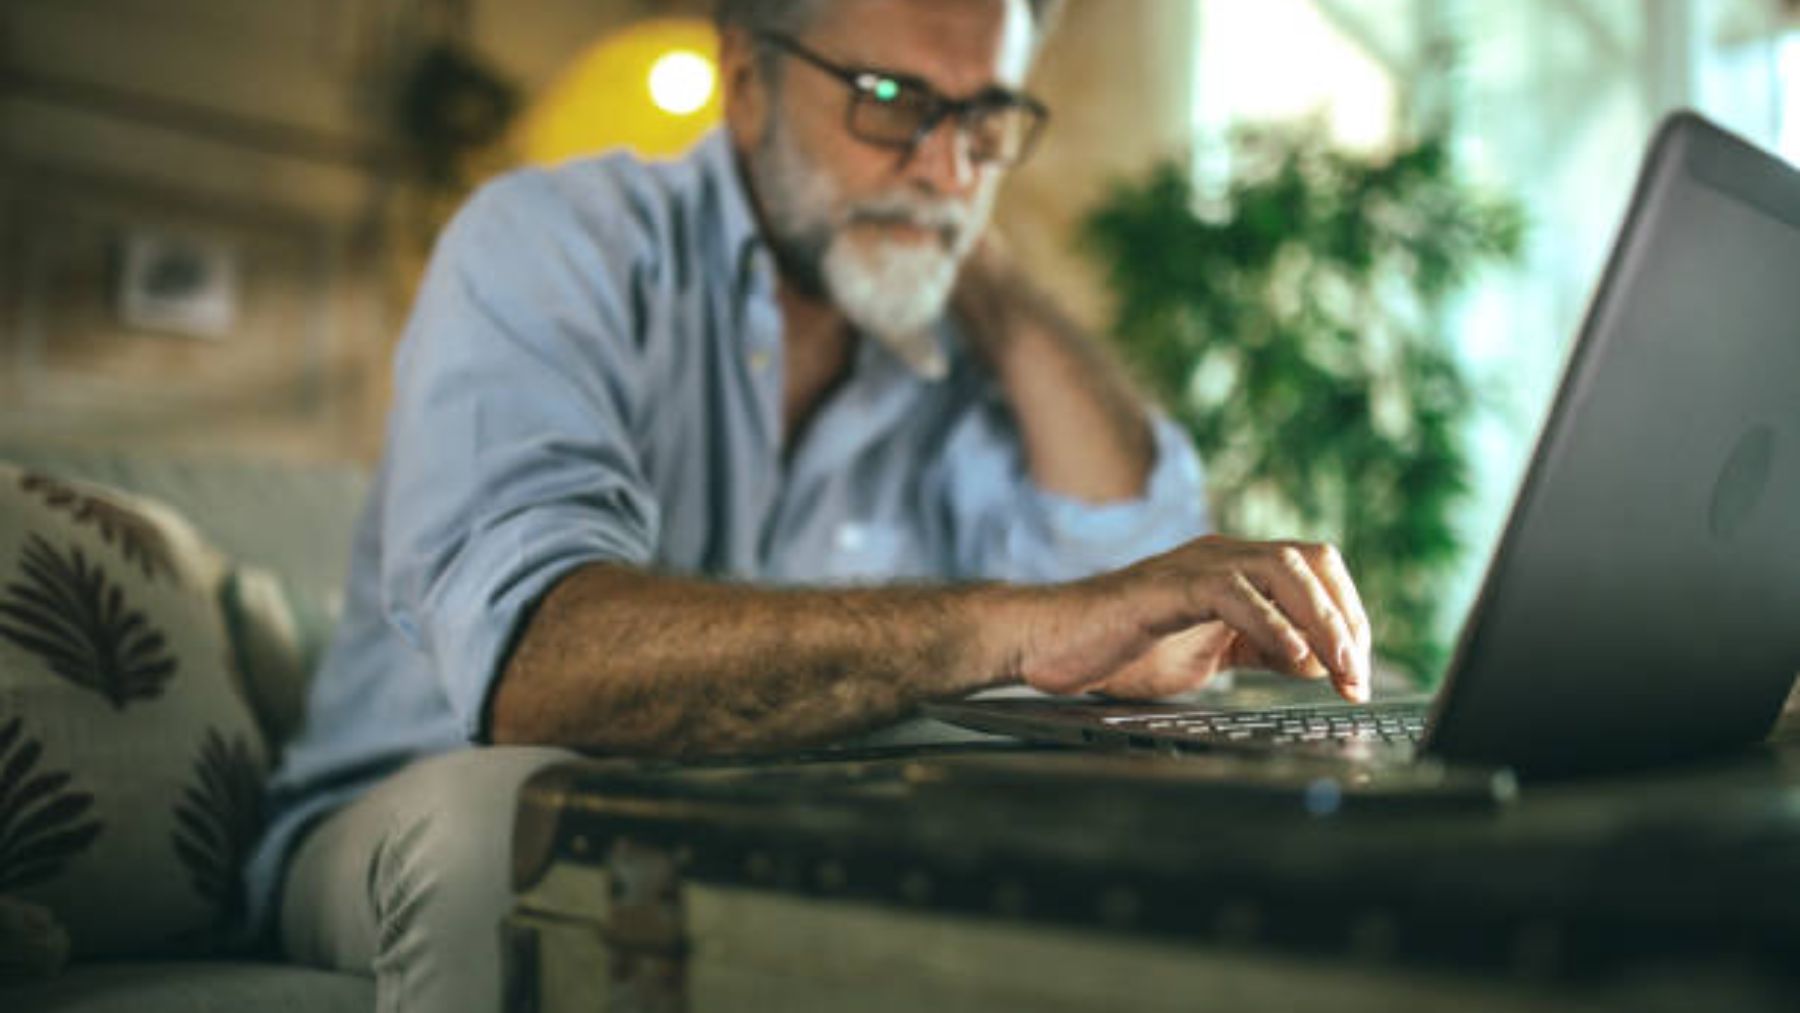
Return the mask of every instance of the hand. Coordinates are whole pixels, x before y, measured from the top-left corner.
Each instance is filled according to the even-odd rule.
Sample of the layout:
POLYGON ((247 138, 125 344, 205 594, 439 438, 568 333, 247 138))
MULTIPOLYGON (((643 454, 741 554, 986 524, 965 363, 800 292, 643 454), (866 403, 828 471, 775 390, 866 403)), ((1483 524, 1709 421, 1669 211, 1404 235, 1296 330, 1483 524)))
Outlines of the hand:
POLYGON ((1125 700, 1153 700, 1171 697, 1199 688, 1220 672, 1239 667, 1269 668, 1269 664, 1251 642, 1221 621, 1200 624, 1162 638, 1143 654, 1115 674, 1088 688, 1088 692, 1125 700))
POLYGON ((1339 695, 1359 703, 1369 699, 1371 637, 1366 611, 1339 554, 1332 546, 1294 542, 1250 542, 1208 536, 1118 571, 1054 589, 1020 656, 1020 674, 1028 684, 1046 692, 1067 693, 1095 690, 1132 697, 1167 696, 1194 688, 1225 667, 1252 665, 1307 678, 1330 677, 1339 695))
POLYGON ((962 325, 962 332, 972 351, 994 371, 999 373, 1002 356, 1018 326, 1018 313, 1028 297, 1023 278, 1002 239, 990 228, 969 254, 960 269, 956 286, 951 297, 951 311, 962 325))
POLYGON ((1015 265, 991 231, 965 262, 953 299, 964 342, 997 380, 1020 431, 1031 476, 1039 488, 1081 501, 1098 504, 1140 497, 1156 458, 1155 440, 1143 397, 1102 343, 1088 335, 1015 265))

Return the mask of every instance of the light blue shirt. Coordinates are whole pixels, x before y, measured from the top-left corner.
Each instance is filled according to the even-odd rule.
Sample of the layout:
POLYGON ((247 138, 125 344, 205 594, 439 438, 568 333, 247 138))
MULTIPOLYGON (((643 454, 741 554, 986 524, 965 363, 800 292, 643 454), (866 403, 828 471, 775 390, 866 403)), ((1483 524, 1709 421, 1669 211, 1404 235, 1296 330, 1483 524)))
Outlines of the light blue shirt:
POLYGON ((935 332, 950 368, 939 380, 916 374, 872 339, 857 342, 851 371, 783 459, 783 327, 771 254, 761 239, 726 134, 716 132, 677 162, 647 164, 622 154, 511 174, 479 190, 440 238, 399 350, 385 454, 357 531, 343 619, 312 689, 304 728, 284 754, 272 786, 273 821, 250 865, 250 892, 258 924, 268 916, 290 845, 306 826, 411 760, 483 742, 486 702, 527 609, 560 577, 585 562, 616 561, 670 572, 780 583, 985 578, 1024 581, 1065 580, 1120 566, 1198 535, 1204 526, 1201 473, 1189 442, 1167 419, 1155 418, 1156 463, 1141 500, 1093 506, 1035 488, 998 383, 963 348, 948 319, 935 332))

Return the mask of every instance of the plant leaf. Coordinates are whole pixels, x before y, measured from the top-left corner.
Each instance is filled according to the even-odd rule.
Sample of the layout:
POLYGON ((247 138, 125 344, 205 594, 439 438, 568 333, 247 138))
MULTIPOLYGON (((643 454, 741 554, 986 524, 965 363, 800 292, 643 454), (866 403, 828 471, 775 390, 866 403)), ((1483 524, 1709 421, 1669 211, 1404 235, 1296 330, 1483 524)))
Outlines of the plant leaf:
POLYGON ((1425 681, 1437 675, 1448 650, 1439 620, 1447 584, 1465 551, 1453 519, 1469 493, 1468 423, 1481 397, 1449 339, 1447 303, 1483 266, 1517 257, 1525 224, 1515 202, 1473 189, 1461 179, 1445 137, 1428 137, 1383 157, 1332 150, 1319 124, 1234 130, 1227 161, 1235 168, 1221 195, 1198 201, 1188 167, 1168 161, 1137 181, 1118 184, 1082 224, 1082 243, 1100 261, 1114 297, 1113 335, 1128 361, 1191 434, 1206 463, 1214 528, 1246 537, 1300 537, 1337 542, 1354 568, 1363 598, 1377 622, 1377 650, 1425 681))

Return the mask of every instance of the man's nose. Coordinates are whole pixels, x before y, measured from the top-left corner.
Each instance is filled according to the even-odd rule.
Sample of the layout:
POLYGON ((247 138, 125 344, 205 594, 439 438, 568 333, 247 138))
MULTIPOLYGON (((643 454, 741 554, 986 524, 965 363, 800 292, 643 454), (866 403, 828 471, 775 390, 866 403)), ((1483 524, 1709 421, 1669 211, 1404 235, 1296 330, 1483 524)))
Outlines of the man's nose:
POLYGON ((973 189, 979 172, 969 151, 969 140, 957 117, 947 116, 929 131, 913 148, 905 168, 910 176, 929 185, 933 191, 950 196, 967 196, 973 189))

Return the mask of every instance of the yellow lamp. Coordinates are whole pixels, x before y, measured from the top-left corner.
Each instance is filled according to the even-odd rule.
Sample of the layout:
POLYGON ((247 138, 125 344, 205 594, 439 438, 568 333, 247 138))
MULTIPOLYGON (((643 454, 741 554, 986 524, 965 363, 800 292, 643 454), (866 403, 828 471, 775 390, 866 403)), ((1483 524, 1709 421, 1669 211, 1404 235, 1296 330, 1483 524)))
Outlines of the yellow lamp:
POLYGON ((647 157, 671 156, 684 150, 721 119, 721 101, 716 62, 717 34, 710 21, 694 19, 658 19, 639 22, 607 36, 588 48, 531 104, 516 126, 515 147, 528 163, 549 163, 623 146, 647 157))

